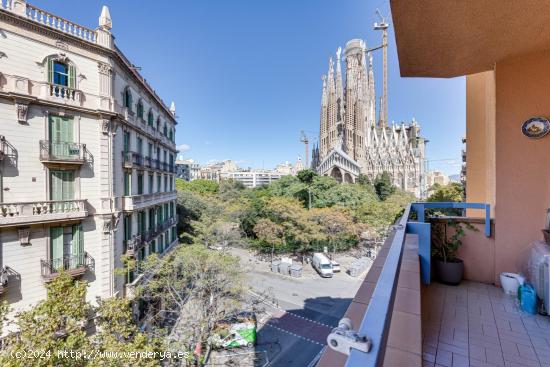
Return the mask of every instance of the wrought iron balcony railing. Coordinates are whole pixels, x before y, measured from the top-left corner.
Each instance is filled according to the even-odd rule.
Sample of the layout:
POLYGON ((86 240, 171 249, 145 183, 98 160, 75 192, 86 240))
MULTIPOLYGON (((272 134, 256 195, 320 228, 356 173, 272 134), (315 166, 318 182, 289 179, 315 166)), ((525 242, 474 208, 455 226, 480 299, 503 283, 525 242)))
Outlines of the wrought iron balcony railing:
POLYGON ((95 260, 86 252, 83 253, 46 260, 41 260, 41 276, 47 280, 50 280, 56 276, 62 269, 74 277, 81 275, 88 269, 93 270, 95 269, 95 260))
POLYGON ((8 285, 8 273, 6 267, 3 267, 0 271, 0 295, 4 293, 8 285))
POLYGON ((139 167, 143 167, 144 165, 144 160, 142 155, 131 151, 127 151, 129 152, 123 152, 123 161, 124 165, 126 168, 139 167))
POLYGON ((86 145, 84 144, 69 142, 55 142, 47 140, 40 140, 40 160, 43 162, 62 163, 83 164, 87 159, 89 155, 86 149, 86 145))

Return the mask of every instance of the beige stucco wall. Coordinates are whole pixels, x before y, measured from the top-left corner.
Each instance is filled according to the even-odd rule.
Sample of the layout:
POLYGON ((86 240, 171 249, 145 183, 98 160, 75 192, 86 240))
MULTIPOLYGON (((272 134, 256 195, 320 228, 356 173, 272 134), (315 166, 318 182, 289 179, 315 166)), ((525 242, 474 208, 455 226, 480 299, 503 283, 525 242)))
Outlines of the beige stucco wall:
POLYGON ((495 77, 496 83, 496 201, 495 223, 496 235, 496 272, 516 270, 519 255, 527 248, 532 241, 542 238, 541 230, 545 224, 546 210, 550 202, 550 170, 545 168, 550 148, 550 135, 540 139, 529 139, 521 134, 521 126, 524 121, 535 116, 550 117, 550 74, 548 70, 550 66, 550 51, 507 60, 496 65, 495 77))
MULTIPOLYGON (((466 145, 466 155, 467 159, 466 168, 467 181, 466 186, 466 201, 471 202, 491 203, 491 215, 494 216, 495 192, 495 85, 494 72, 490 71, 472 75, 466 76, 466 116, 467 120, 466 129, 467 140, 466 145)), ((480 210, 468 210, 468 215, 474 217, 482 217, 486 214, 480 210)))

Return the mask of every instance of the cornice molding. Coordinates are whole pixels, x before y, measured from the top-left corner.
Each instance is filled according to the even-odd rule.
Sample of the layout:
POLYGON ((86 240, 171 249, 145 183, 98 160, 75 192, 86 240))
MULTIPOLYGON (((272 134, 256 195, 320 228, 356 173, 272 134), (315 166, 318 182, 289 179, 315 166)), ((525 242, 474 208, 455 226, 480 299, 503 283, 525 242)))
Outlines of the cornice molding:
MULTIPOLYGON (((94 43, 88 42, 71 35, 12 13, 4 9, 0 9, 0 21, 2 20, 12 24, 51 38, 57 42, 61 41, 101 55, 105 57, 110 57, 122 67, 150 96, 164 111, 169 119, 176 125, 177 121, 169 109, 149 85, 137 75, 135 71, 128 66, 128 62, 126 58, 118 48, 113 43, 113 49, 109 49, 94 43)), ((56 45, 55 47, 60 47, 56 45)))

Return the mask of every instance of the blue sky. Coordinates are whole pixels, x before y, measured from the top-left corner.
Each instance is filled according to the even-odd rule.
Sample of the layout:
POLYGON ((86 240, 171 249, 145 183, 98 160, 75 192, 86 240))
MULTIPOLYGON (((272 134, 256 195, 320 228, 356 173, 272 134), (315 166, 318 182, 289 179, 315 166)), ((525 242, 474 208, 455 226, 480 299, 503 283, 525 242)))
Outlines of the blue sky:
MULTIPOLYGON (((305 130, 313 141, 317 141, 321 90, 321 76, 328 69, 328 57, 352 38, 366 38, 368 48, 381 44, 381 34, 372 30, 372 23, 377 20, 375 11, 378 7, 383 14, 389 14, 389 1, 367 0, 238 0, 132 1, 128 0, 46 1, 35 0, 31 3, 83 25, 95 28, 103 3, 109 6, 117 45, 122 49, 166 102, 175 101, 179 120, 176 137, 177 144, 191 147, 182 155, 203 163, 213 160, 234 159, 244 167, 272 167, 285 160, 293 162, 305 153, 299 140, 300 130, 305 130)), ((427 157, 430 169, 441 169, 450 174, 459 172, 461 140, 465 130, 465 78, 442 79, 400 78, 395 43, 392 30, 390 34, 389 63, 389 119, 397 121, 409 120, 414 116, 422 126, 422 134, 429 140, 427 157)), ((377 93, 381 88, 381 53, 374 53, 377 93)))

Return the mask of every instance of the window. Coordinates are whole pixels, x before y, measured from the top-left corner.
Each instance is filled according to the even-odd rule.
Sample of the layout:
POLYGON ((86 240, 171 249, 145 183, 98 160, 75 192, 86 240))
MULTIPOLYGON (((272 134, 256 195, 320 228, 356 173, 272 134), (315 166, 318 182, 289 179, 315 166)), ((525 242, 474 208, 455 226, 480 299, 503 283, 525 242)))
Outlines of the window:
POLYGON ((132 237, 132 226, 131 215, 125 215, 124 218, 124 240, 130 240, 132 237))
POLYGON ((157 241, 154 240, 149 243, 149 254, 151 254, 155 252, 155 248, 156 246, 155 242, 157 241))
POLYGON ((74 66, 57 60, 49 59, 48 62, 48 82, 57 85, 66 87, 75 88, 75 75, 76 75, 74 66))
POLYGON ((132 95, 129 87, 125 87, 127 88, 124 91, 124 99, 123 104, 124 102, 124 107, 128 108, 130 111, 132 107, 132 95))
POLYGON ((154 116, 152 110, 149 110, 148 115, 148 124, 149 126, 153 126, 154 118, 154 116))
POLYGON ((137 105, 137 114, 138 118, 143 119, 144 117, 144 109, 142 101, 140 100, 137 105))
POLYGON ((151 160, 153 157, 153 147, 151 143, 148 143, 148 155, 151 160))
POLYGON ((52 158, 65 159, 77 159, 80 155, 80 148, 75 144, 74 121, 72 117, 65 117, 50 115, 49 118, 49 153, 52 158))
POLYGON ((73 209, 74 202, 70 201, 75 198, 75 188, 74 171, 64 170, 53 171, 53 169, 50 173, 50 197, 52 201, 59 201, 58 203, 54 203, 52 209, 56 212, 64 212, 73 209))
POLYGON ((169 132, 169 133, 168 137, 170 141, 173 141, 173 131, 170 127, 169 132))
POLYGON ((130 133, 129 131, 125 131, 124 134, 124 152, 127 153, 130 151, 130 133))
POLYGON ((84 265, 83 235, 82 224, 77 224, 77 225, 61 227, 50 227, 50 259, 52 264, 52 268, 56 270, 63 269, 67 270, 76 268, 84 265))
POLYGON ((157 192, 160 192, 161 190, 161 175, 157 175, 157 192))
POLYGON ((164 210, 164 218, 168 219, 169 217, 169 208, 168 204, 164 204, 163 206, 164 210))
POLYGON ((144 211, 140 211, 139 213, 138 211, 138 234, 142 234, 145 232, 146 228, 146 218, 145 213, 144 211))
POLYGON ((156 121, 156 128, 159 132, 160 130, 160 117, 158 117, 156 121))
POLYGON ((153 174, 149 174, 149 178, 148 193, 151 194, 153 193, 153 185, 154 181, 153 174))
POLYGON ((130 196, 132 191, 131 188, 132 185, 131 180, 131 176, 132 176, 131 172, 125 172, 124 177, 124 195, 126 196, 130 196))
POLYGON ((170 204, 170 217, 173 218, 174 218, 174 204, 172 201, 170 204))
POLYGON ((163 134, 166 138, 168 136, 167 133, 167 126, 165 122, 163 129, 163 134))
POLYGON ((149 230, 153 231, 155 226, 155 222, 154 209, 152 208, 150 209, 149 210, 148 216, 149 218, 149 230))
POLYGON ((143 154, 142 149, 143 151, 142 145, 143 147, 143 142, 142 138, 138 137, 137 140, 137 152, 141 157, 143 154))
POLYGON ((143 193, 143 172, 139 172, 138 175, 137 181, 138 187, 138 195, 142 195, 143 193))

